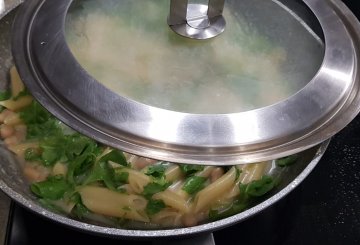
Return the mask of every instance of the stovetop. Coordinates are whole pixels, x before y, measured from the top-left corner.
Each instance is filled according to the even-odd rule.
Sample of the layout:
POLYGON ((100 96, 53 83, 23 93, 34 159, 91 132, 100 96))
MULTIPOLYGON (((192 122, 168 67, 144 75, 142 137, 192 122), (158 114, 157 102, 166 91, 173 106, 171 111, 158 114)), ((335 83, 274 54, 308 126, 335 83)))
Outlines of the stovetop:
MULTIPOLYGON (((328 149, 319 164, 303 183, 287 196, 274 205, 263 212, 241 223, 219 231, 214 232, 216 244, 240 244, 249 245, 253 244, 282 245, 322 244, 333 245, 342 244, 351 245, 360 244, 360 115, 355 120, 333 138, 328 149)), ((10 213, 0 214, 0 243, 4 240, 6 245, 21 244, 41 244, 45 243, 66 244, 73 244, 80 241, 84 244, 88 243, 134 245, 142 245, 151 244, 151 241, 126 241, 121 239, 101 237, 88 234, 54 223, 27 210, 14 203, 10 203, 0 192, 0 211, 6 209, 10 204, 10 213), (6 230, 6 236, 2 237, 1 232, 6 230), (3 224, 9 216, 7 225, 3 224)), ((360 17, 360 2, 353 0, 343 1, 360 17)))

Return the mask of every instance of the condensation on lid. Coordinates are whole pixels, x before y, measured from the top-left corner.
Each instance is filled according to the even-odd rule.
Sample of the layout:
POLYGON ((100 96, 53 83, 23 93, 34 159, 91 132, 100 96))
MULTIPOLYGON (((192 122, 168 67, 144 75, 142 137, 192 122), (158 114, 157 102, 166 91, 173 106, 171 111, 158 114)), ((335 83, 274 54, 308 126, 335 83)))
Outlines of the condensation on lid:
MULTIPOLYGON (((309 82, 319 69, 323 59, 324 51, 323 43, 317 35, 302 21, 280 2, 257 0, 226 1, 223 15, 226 20, 226 31, 215 38, 203 41, 185 38, 176 34, 166 24, 166 19, 169 12, 169 0, 157 0, 135 1, 130 0, 86 1, 77 0, 73 2, 67 17, 66 30, 67 43, 78 61, 96 80, 120 95, 148 105, 170 110, 191 113, 235 113, 263 107, 276 103, 287 98, 301 89, 309 82)), ((308 15, 314 20, 314 16, 308 15)))

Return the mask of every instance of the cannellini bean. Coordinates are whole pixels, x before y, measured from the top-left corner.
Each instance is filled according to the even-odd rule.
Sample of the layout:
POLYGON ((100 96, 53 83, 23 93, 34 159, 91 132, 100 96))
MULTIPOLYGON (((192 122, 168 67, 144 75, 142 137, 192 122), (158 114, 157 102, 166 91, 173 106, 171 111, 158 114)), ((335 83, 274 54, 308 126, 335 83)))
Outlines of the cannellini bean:
POLYGON ((11 113, 13 114, 9 114, 4 120, 4 124, 11 125, 16 125, 22 123, 22 121, 19 114, 17 113, 11 113))
POLYGON ((224 175, 224 171, 223 168, 219 167, 217 167, 211 172, 210 179, 211 183, 215 182, 217 180, 222 176, 224 175))
POLYGON ((45 169, 37 166, 37 167, 29 165, 26 165, 23 170, 24 176, 31 182, 37 182, 42 181, 46 179, 48 175, 48 171, 45 169))
POLYGON ((0 113, 0 122, 4 122, 4 120, 10 115, 15 113, 7 109, 6 109, 4 110, 0 113))
POLYGON ((18 138, 20 141, 24 141, 26 138, 27 129, 26 125, 22 124, 18 125, 17 125, 13 128, 15 128, 15 134, 18 138))
POLYGON ((13 126, 9 125, 2 124, 0 128, 0 132, 1 138, 5 139, 6 138, 10 137, 11 136, 15 133, 15 130, 13 126))
POLYGON ((20 143, 20 139, 15 135, 13 135, 9 137, 4 140, 4 142, 8 147, 16 144, 20 143))

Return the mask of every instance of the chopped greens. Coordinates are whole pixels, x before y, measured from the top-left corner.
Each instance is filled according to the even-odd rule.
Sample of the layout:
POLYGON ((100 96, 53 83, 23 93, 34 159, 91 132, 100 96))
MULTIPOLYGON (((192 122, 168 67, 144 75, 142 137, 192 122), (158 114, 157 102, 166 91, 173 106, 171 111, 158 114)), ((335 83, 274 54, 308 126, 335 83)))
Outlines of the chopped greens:
POLYGON ((127 172, 121 171, 121 169, 115 169, 114 174, 114 180, 116 184, 116 185, 120 185, 123 184, 128 183, 128 181, 129 173, 127 172))
POLYGON ((0 101, 2 101, 7 100, 11 98, 11 92, 10 90, 6 90, 4 91, 0 91, 0 101))
POLYGON ((275 162, 278 167, 284 167, 289 166, 294 164, 298 159, 299 158, 297 154, 295 154, 290 156, 289 156, 275 160, 275 162))
POLYGON ((35 193, 38 197, 47 199, 52 200, 58 200, 62 198, 67 191, 71 188, 70 186, 62 176, 52 176, 47 178, 47 180, 40 182, 34 183, 31 185, 31 189, 33 193, 35 193))
POLYGON ((160 164, 153 165, 148 168, 145 174, 151 176, 153 176, 155 178, 163 178, 165 177, 165 173, 166 167, 164 164, 160 163, 160 164))
POLYGON ((198 172, 203 170, 204 168, 204 166, 202 165, 194 165, 183 164, 179 165, 179 166, 181 170, 186 176, 190 176, 198 172))
POLYGON ((272 177, 265 175, 259 180, 255 180, 249 183, 246 188, 245 193, 253 197, 259 197, 264 195, 274 188, 274 181, 272 177))
POLYGON ((124 152, 122 152, 118 150, 112 150, 112 151, 108 153, 100 158, 99 162, 106 162, 108 163, 110 161, 119 164, 123 166, 128 166, 128 163, 123 153, 124 152))
POLYGON ((182 188, 182 190, 186 191, 187 193, 191 195, 196 193, 205 187, 205 183, 207 179, 208 178, 197 176, 192 176, 188 178, 187 178, 182 188))
POLYGON ((94 164, 93 168, 83 184, 86 185, 94 182, 101 181, 105 184, 106 187, 112 190, 115 190, 114 173, 114 169, 110 167, 108 163, 106 162, 99 161, 94 164))
POLYGON ((82 202, 80 194, 76 192, 76 193, 73 194, 70 199, 75 205, 71 212, 71 213, 77 217, 77 218, 82 219, 88 214, 90 213, 90 210, 86 208, 86 207, 82 202))
POLYGON ((155 194, 159 192, 161 192, 167 189, 170 185, 170 183, 166 182, 162 183, 158 183, 152 182, 154 183, 150 183, 145 186, 143 191, 142 194, 144 196, 148 199, 152 197, 155 194))
POLYGON ((166 207, 165 203, 161 200, 156 200, 150 199, 148 202, 148 203, 145 210, 148 215, 153 215, 159 212, 166 207))

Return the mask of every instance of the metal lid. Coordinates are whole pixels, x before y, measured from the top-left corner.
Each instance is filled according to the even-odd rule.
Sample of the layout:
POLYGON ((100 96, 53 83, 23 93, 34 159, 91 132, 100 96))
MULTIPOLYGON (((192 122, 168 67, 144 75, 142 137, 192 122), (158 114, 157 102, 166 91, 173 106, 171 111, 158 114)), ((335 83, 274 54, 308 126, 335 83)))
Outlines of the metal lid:
MULTIPOLYGON (((325 45, 324 57, 321 66, 317 71, 299 70, 312 77, 289 95, 253 109, 211 113, 205 112, 180 111, 175 108, 160 108, 139 102, 111 90, 97 81, 77 60, 66 41, 65 32, 66 17, 72 0, 55 1, 43 0, 25 1, 14 24, 13 43, 13 54, 21 77, 36 98, 57 117, 75 129, 101 142, 135 154, 168 161, 201 164, 236 164, 252 162, 280 157, 301 151, 321 142, 338 132, 358 114, 360 102, 357 61, 359 52, 354 44, 359 42, 359 25, 356 19, 340 0, 309 0, 288 2, 247 0, 237 1, 225 1, 224 17, 226 21, 226 5, 237 15, 243 11, 249 11, 250 6, 261 15, 273 5, 285 12, 316 38, 311 27, 316 18, 313 30, 319 28, 322 32, 325 45), (301 9, 296 14, 293 9, 301 9)), ((289 23, 280 18, 277 24, 261 28, 265 32, 279 30, 279 23, 289 23)), ((308 52, 309 45, 302 45, 291 49, 303 48, 303 52, 308 52)), ((299 30, 288 28, 288 37, 299 30)), ((266 14, 275 20, 278 16, 271 12, 266 14)), ((261 17, 249 14, 250 18, 257 19, 261 17)), ((221 38, 229 29, 225 29, 224 33, 214 39, 221 38)), ((317 64, 310 58, 306 63, 317 64)), ((133 1, 115 1, 121 4, 133 1)), ((320 44, 318 52, 322 53, 320 44)), ((226 28, 230 28, 228 20, 226 28)), ((209 101, 214 100, 209 95, 209 101)))

